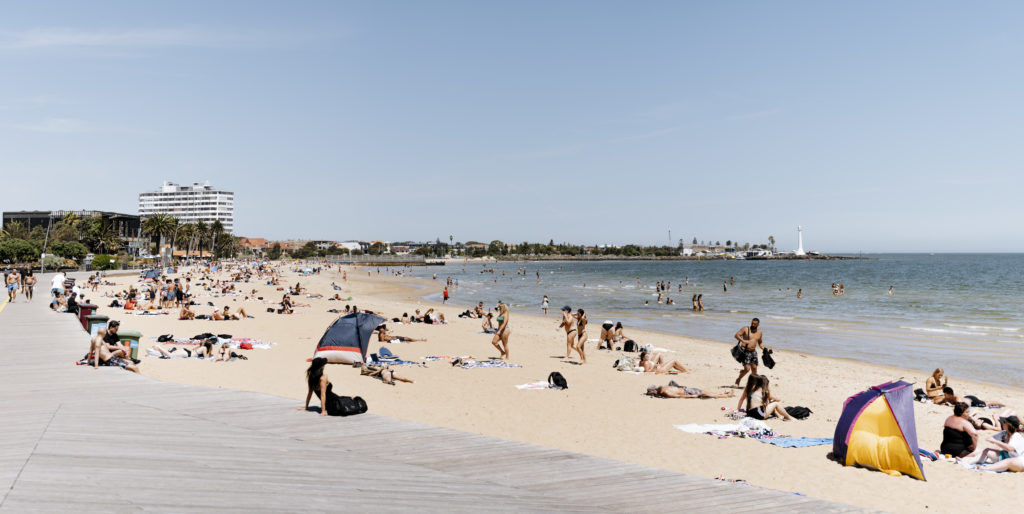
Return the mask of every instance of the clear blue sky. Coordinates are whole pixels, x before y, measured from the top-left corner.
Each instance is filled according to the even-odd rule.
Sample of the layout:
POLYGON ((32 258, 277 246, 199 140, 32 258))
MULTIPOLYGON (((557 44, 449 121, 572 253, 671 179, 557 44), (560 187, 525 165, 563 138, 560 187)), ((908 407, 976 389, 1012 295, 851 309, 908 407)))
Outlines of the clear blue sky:
POLYGON ((794 248, 798 223, 804 225, 807 248, 827 251, 1024 251, 1022 159, 1024 4, 943 2, 375 2, 96 2, 8 2, 0 20, 0 166, 4 180, 1 210, 84 208, 136 212, 137 194, 169 179, 181 183, 205 180, 236 193, 236 233, 253 237, 427 239, 564 241, 587 244, 662 243, 669 237, 761 242, 773 234, 780 248, 794 248))

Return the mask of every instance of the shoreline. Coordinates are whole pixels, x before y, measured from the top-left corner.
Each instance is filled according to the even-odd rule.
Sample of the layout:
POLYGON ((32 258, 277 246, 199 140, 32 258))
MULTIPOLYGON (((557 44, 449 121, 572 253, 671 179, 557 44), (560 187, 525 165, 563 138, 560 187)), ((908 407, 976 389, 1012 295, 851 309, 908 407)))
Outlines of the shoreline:
MULTIPOLYGON (((691 373, 672 376, 635 375, 611 369, 620 352, 595 351, 591 342, 585 366, 564 357, 564 333, 557 332, 558 317, 512 311, 512 360, 522 368, 464 370, 433 361, 426 367, 397 367, 396 372, 416 380, 416 384, 384 385, 344 366, 331 366, 328 371, 338 393, 364 396, 372 412, 403 419, 703 476, 742 479, 752 484, 875 509, 924 512, 928 503, 946 510, 978 507, 977 499, 957 496, 964 486, 994 493, 1013 484, 1011 475, 990 476, 941 462, 924 464, 930 483, 840 465, 826 458, 830 445, 788 450, 750 440, 717 438, 675 430, 674 423, 727 423, 726 409, 736 408, 738 398, 711 400, 670 400, 645 397, 646 386, 675 380, 711 391, 728 390, 739 369, 727 354, 729 343, 627 328, 628 337, 671 350, 665 355, 679 360, 691 373), (544 379, 552 371, 560 371, 571 384, 568 390, 519 391, 512 386, 544 379), (865 488, 883 492, 868 498, 855 492, 865 488)), ((151 345, 150 335, 223 332, 277 342, 273 349, 247 352, 251 360, 229 363, 143 358, 143 374, 160 380, 262 392, 293 399, 299 407, 306 393, 301 377, 317 340, 336 315, 324 311, 350 303, 395 317, 406 310, 434 308, 446 314, 449 325, 391 325, 392 334, 429 339, 424 343, 386 345, 403 359, 420 360, 427 355, 472 355, 478 359, 493 356, 489 335, 479 334, 479 320, 457 318, 462 306, 436 304, 422 294, 443 284, 428 277, 395 277, 346 266, 350 278, 340 293, 354 300, 337 302, 296 297, 312 305, 290 316, 265 313, 239 298, 214 299, 215 304, 244 305, 256 318, 233 322, 180 321, 170 316, 119 316, 124 327, 144 332, 143 348, 151 345)), ((773 380, 773 393, 790 405, 807 406, 814 412, 808 420, 785 423, 774 420, 768 424, 778 432, 794 436, 831 437, 844 399, 897 376, 921 383, 926 374, 894 367, 778 350, 775 370, 761 370, 773 380)), ((948 407, 915 404, 920 447, 937 449, 948 407)), ((950 378, 958 393, 1005 401, 1012 406, 1024 405, 1021 392, 950 378)), ((281 283, 300 281, 313 292, 329 293, 331 281, 341 282, 341 274, 332 270, 315 277, 298 277, 286 271, 281 283)), ((260 289, 265 297, 275 299, 272 289, 256 284, 242 286, 260 289)), ((590 338, 597 338, 601 319, 592 319, 590 338)), ((991 501, 1007 506, 1015 500, 1012 494, 991 501)), ((135 283, 134 277, 113 277, 118 284, 135 283)), ((205 313, 207 298, 200 298, 197 312, 205 313)), ((371 351, 382 345, 373 338, 371 351)))

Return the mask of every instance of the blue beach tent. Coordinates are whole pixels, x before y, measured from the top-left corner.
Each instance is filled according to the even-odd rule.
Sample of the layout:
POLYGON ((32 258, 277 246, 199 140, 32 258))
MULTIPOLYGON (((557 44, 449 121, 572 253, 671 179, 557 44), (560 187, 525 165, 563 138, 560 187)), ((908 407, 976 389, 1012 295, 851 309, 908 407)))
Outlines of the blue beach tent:
POLYGON ((377 327, 386 320, 378 316, 364 313, 356 313, 340 317, 331 324, 319 341, 314 356, 327 358, 329 362, 349 364, 366 362, 366 356, 370 338, 377 327))

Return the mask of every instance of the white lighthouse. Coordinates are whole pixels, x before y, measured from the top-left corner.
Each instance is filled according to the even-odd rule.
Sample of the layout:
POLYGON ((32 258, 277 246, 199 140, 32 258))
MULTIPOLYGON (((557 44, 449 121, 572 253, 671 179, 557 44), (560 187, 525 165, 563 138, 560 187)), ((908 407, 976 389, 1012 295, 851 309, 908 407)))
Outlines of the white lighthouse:
POLYGON ((802 227, 798 225, 798 248, 795 250, 794 255, 799 256, 806 256, 806 253, 803 247, 802 238, 802 227))

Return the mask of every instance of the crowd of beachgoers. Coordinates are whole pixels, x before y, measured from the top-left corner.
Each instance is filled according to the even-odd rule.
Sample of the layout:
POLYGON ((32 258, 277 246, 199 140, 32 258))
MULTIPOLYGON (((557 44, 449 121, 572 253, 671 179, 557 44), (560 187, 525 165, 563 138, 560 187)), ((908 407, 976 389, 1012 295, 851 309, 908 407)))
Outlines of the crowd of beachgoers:
MULTIPOLYGON (((766 369, 764 359, 794 359, 784 349, 765 345, 768 340, 758 318, 736 331, 729 356, 717 345, 707 352, 700 342, 689 343, 685 350, 671 347, 676 338, 627 328, 621 321, 604 320, 596 331, 590 328, 587 310, 566 305, 548 318, 551 300, 543 297, 536 312, 518 315, 505 302, 477 300, 470 309, 449 307, 446 299, 459 294, 458 283, 408 269, 362 269, 315 262, 221 261, 161 270, 132 277, 92 274, 78 282, 60 273, 50 280, 49 302, 55 312, 75 312, 81 304, 91 303, 112 320, 93 335, 80 363, 92 367, 116 367, 145 374, 150 362, 202 360, 245 367, 262 360, 229 333, 247 332, 254 340, 262 340, 263 327, 288 325, 289 320, 326 320, 307 330, 314 338, 292 355, 306 353, 302 379, 292 373, 291 383, 302 382, 306 404, 298 409, 317 411, 323 415, 365 412, 368 408, 360 395, 372 398, 369 406, 384 405, 400 411, 403 395, 402 388, 368 392, 346 379, 338 392, 327 373, 371 377, 383 384, 410 383, 417 388, 443 386, 433 379, 437 369, 426 369, 431 362, 444 361, 455 367, 503 367, 529 369, 549 379, 547 384, 529 383, 516 387, 573 391, 590 388, 599 396, 600 382, 632 380, 633 393, 649 398, 705 400, 691 410, 756 429, 765 425, 750 424, 781 421, 798 434, 805 423, 817 433, 834 424, 834 416, 821 411, 829 404, 858 390, 815 391, 814 379, 797 388, 797 378, 766 369), (335 318, 358 313, 376 315, 384 320, 372 336, 381 349, 359 362, 336 365, 312 356, 316 336, 335 318), (404 301, 381 302, 371 292, 407 280, 443 291, 442 306, 422 305, 422 289, 412 295, 404 289, 404 301), (169 330, 156 341, 145 340, 135 355, 118 333, 124 326, 150 323, 169 330), (485 340, 496 354, 485 358, 441 350, 440 338, 474 345, 481 354, 485 340), (416 360, 388 359, 388 346, 431 355, 416 360), (555 336, 543 336, 542 327, 558 331, 564 350, 553 356, 555 336), (198 336, 174 338, 171 332, 188 331, 192 323, 213 323, 196 329, 198 336), (669 375, 661 382, 642 384, 628 377, 669 375), (561 370, 548 375, 544 360, 558 363, 561 370), (308 407, 314 395, 328 408, 308 407), (344 405, 351 398, 359 398, 362 408, 344 405), (789 392, 790 401, 780 400, 779 387, 789 392), (548 341, 543 349, 536 344, 538 337, 548 341), (359 307, 352 294, 362 292, 359 307)), ((933 444, 935 458, 961 464, 951 468, 1002 471, 1024 471, 1024 440, 1018 416, 988 389, 973 395, 958 395, 941 369, 934 371, 918 389, 919 405, 932 405, 924 415, 928 421, 947 408, 942 425, 918 424, 922 445, 933 444)), ((30 301, 35 278, 30 272, 9 271, 4 275, 14 301, 30 301)), ((860 390, 872 386, 871 379, 836 368, 836 381, 857 383, 860 390)), ((580 442, 567 448, 602 454, 580 442)), ((215 380, 182 372, 182 380, 215 380)), ((491 382, 473 383, 475 388, 499 387, 491 382)), ((705 462, 695 468, 704 473, 715 467, 705 462)), ((664 418, 668 406, 653 408, 664 418)), ((660 293, 669 283, 652 284, 660 293)), ((433 393, 426 393, 431 400, 444 402, 433 393)), ((733 284, 736 278, 728 277, 722 287, 733 284)), ((281 340, 275 352, 290 342, 281 340)))

